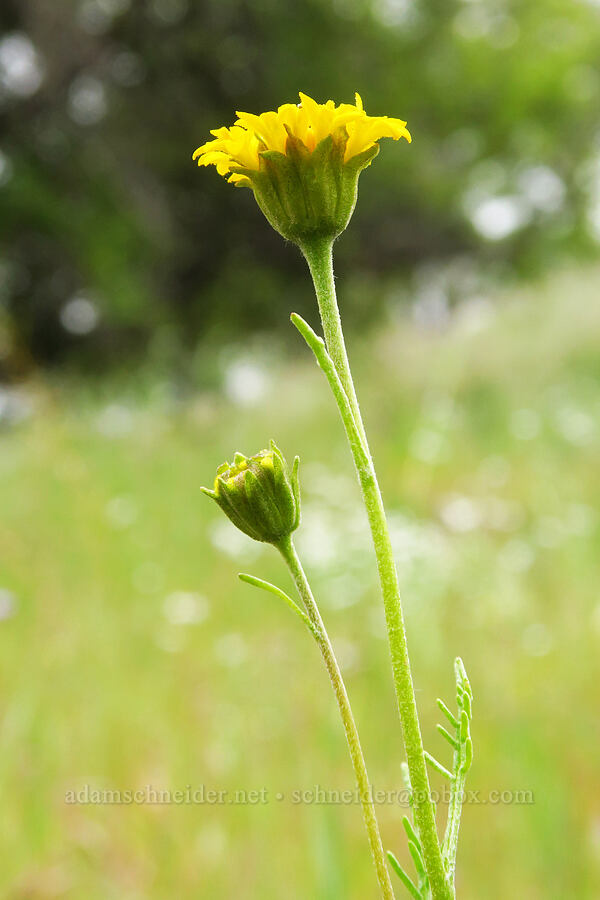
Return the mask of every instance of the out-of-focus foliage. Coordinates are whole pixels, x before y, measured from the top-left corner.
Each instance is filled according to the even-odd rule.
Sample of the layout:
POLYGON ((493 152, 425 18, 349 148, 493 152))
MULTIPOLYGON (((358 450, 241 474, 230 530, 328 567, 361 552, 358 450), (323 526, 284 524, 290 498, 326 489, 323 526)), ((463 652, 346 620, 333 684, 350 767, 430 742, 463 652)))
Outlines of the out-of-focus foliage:
MULTIPOLYGON (((370 112, 407 118, 415 139, 412 147, 387 145, 361 182, 362 198, 351 228, 340 243, 339 268, 354 273, 358 287, 370 273, 407 273, 423 283, 424 261, 462 259, 454 288, 463 295, 480 272, 530 272, 565 254, 593 249, 600 233, 598 182, 598 110, 600 106, 600 12, 596 3, 538 0, 462 2, 455 0, 201 0, 4 0, 0 14, 0 100, 1 304, 15 322, 20 351, 48 364, 74 355, 103 363, 119 362, 124 351, 170 359, 203 336, 272 327, 294 306, 301 312, 311 302, 301 259, 267 227, 247 190, 236 191, 210 172, 195 172, 190 155, 213 127, 231 123, 235 108, 260 111, 294 99, 299 88, 321 99, 350 100, 359 89, 370 112)), ((366 315, 358 299, 354 304, 355 319, 366 315)))
MULTIPOLYGON (((307 353, 303 361, 285 365, 258 357, 231 360, 224 380, 226 392, 200 391, 183 404, 161 382, 140 390, 134 380, 97 379, 92 400, 89 379, 62 393, 31 385, 0 399, 0 684, 1 898, 10 900, 372 900, 377 890, 358 803, 318 801, 316 792, 352 790, 352 768, 331 690, 312 638, 283 603, 238 581, 240 568, 294 591, 283 564, 271 547, 246 539, 197 488, 236 447, 251 453, 275 433, 286 455, 301 454, 303 519, 295 537, 344 671, 374 786, 390 793, 378 809, 385 844, 410 865, 404 832, 400 765, 403 758, 376 569, 356 478, 325 380, 307 353), (157 791, 226 791, 221 801, 116 803, 108 798, 148 786, 157 791), (106 802, 67 802, 68 792, 83 791, 109 791, 106 802)), ((353 338, 352 347, 396 549, 424 739, 429 750, 448 764, 435 697, 453 695, 452 658, 462 654, 475 692, 474 759, 462 821, 457 894, 464 900, 597 900, 600 895, 600 601, 600 480, 599 268, 488 302, 454 309, 445 334, 424 333, 409 317, 376 341, 378 367, 353 338)), ((433 788, 442 791, 445 782, 433 773, 433 788)))

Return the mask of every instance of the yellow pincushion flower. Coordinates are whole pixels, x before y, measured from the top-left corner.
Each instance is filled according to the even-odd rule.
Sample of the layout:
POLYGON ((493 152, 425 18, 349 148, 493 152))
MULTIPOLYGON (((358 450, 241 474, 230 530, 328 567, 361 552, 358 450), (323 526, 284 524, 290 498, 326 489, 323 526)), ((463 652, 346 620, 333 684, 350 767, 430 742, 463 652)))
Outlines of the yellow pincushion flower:
POLYGON ((355 94, 355 104, 335 104, 331 99, 322 105, 300 92, 300 104, 283 104, 277 110, 255 115, 239 111, 234 125, 213 130, 214 139, 200 146, 193 155, 199 166, 215 165, 219 174, 238 186, 246 186, 253 189, 258 203, 273 227, 286 237, 300 244, 312 236, 335 237, 345 228, 355 206, 358 176, 379 151, 378 141, 384 137, 412 139, 404 121, 395 118, 367 116, 360 95, 355 94))

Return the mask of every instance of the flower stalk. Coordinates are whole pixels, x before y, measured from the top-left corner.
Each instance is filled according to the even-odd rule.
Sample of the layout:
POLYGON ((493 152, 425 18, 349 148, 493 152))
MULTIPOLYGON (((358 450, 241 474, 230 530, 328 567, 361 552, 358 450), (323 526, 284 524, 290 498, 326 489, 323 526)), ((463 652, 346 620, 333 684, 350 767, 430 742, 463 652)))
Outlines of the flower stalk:
POLYGON ((386 900, 394 900, 395 895, 393 889, 377 822, 371 786, 357 729, 341 672, 309 583, 291 538, 287 536, 277 546, 289 570, 313 627, 312 631, 321 652, 337 701, 349 749, 358 789, 370 847, 382 896, 386 900))
MULTIPOLYGON (((456 661, 458 718, 440 701, 440 707, 455 730, 455 736, 441 728, 455 752, 451 771, 424 750, 409 660, 397 573, 386 515, 352 377, 335 291, 332 255, 333 241, 345 230, 356 204, 359 175, 377 155, 381 138, 412 140, 403 120, 366 114, 359 93, 354 104, 317 103, 301 92, 299 105, 287 104, 259 115, 241 112, 233 126, 212 130, 213 139, 200 146, 193 155, 201 166, 213 166, 235 186, 252 188, 258 205, 273 228, 300 248, 309 266, 316 294, 324 333, 324 341, 295 313, 291 319, 306 341, 326 375, 341 416, 356 468, 371 530, 383 598, 396 695, 407 759, 402 771, 409 786, 413 820, 403 820, 419 884, 415 884, 392 853, 388 853, 390 864, 412 896, 424 900, 453 900, 455 863, 464 781, 473 757, 469 728, 472 694, 462 661, 456 661), (427 771, 428 764, 451 781, 451 799, 445 838, 440 842, 427 771)), ((280 597, 308 626, 319 644, 338 702, 361 795, 369 839, 383 898, 394 897, 378 830, 364 758, 339 668, 305 575, 290 538, 299 525, 300 513, 296 458, 291 476, 278 448, 274 445, 251 459, 237 453, 233 465, 225 464, 218 471, 214 490, 204 489, 242 531, 258 540, 269 542, 279 549, 295 581, 305 611, 279 589, 250 575, 241 578, 280 597)))
POLYGON ((336 697, 352 760, 370 847, 383 900, 394 900, 394 894, 376 817, 373 797, 359 737, 340 669, 311 589, 290 536, 299 525, 301 505, 298 474, 299 458, 295 458, 291 471, 279 448, 271 440, 269 448, 249 457, 237 451, 232 463, 226 462, 219 466, 213 489, 202 488, 203 492, 214 500, 237 528, 255 540, 272 544, 281 554, 294 580, 303 608, 278 587, 252 575, 239 573, 241 580, 278 597, 304 622, 318 644, 336 697))
MULTIPOLYGON (((446 876, 436 825, 435 810, 432 800, 412 678, 395 561, 382 498, 362 419, 348 359, 335 290, 331 241, 315 240, 302 243, 301 248, 308 263, 317 296, 325 340, 321 350, 313 341, 311 346, 331 385, 349 442, 362 491, 372 535, 384 605, 394 682, 412 788, 415 819, 423 850, 424 861, 433 900, 451 900, 454 892, 446 876)), ((298 328, 298 316, 293 321, 298 328)))

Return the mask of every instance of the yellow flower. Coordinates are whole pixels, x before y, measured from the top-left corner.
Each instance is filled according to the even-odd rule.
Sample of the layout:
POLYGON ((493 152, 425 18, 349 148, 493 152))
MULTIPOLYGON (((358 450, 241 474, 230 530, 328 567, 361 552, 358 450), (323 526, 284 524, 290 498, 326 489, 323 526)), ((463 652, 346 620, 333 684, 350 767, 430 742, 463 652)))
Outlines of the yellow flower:
POLYGON ((277 110, 255 115, 243 112, 237 112, 238 119, 231 128, 224 127, 210 131, 216 138, 199 147, 193 155, 199 166, 215 165, 219 174, 228 175, 231 182, 251 186, 250 180, 238 169, 260 170, 260 152, 273 151, 285 154, 289 135, 295 136, 311 153, 320 142, 329 136, 344 140, 344 163, 374 146, 381 138, 390 137, 396 140, 403 137, 410 142, 411 137, 403 120, 382 116, 372 117, 365 113, 360 95, 355 93, 355 105, 343 104, 336 106, 331 99, 321 105, 300 91, 300 104, 283 104, 277 110))
POLYGON ((193 155, 199 166, 214 165, 220 174, 236 185, 250 187, 267 219, 280 234, 302 247, 314 239, 334 239, 345 229, 356 203, 358 176, 379 151, 378 141, 384 137, 412 141, 405 122, 394 118, 369 116, 365 113, 360 96, 355 94, 355 104, 335 104, 331 99, 322 105, 300 92, 300 103, 280 106, 277 110, 255 115, 239 111, 234 125, 213 130, 214 139, 200 146, 193 155))

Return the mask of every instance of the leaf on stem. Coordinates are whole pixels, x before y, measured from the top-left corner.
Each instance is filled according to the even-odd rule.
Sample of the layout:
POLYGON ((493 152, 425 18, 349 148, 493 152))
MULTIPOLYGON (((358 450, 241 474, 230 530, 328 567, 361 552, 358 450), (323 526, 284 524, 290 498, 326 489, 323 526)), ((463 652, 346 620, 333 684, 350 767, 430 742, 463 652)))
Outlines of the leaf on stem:
POLYGON ((425 758, 428 764, 441 775, 450 780, 452 780, 453 776, 451 772, 447 769, 434 757, 428 751, 424 751, 425 758))
POLYGON ((274 585, 264 580, 246 573, 239 573, 238 576, 241 581, 266 591, 273 594, 281 599, 299 616, 315 637, 319 637, 318 630, 303 610, 296 604, 294 600, 281 589, 274 585))
POLYGON ((420 853, 422 849, 420 840, 417 834, 413 825, 408 817, 404 816, 402 820, 408 839, 414 843, 418 848, 420 853))
POLYGON ((457 685, 473 699, 473 693, 466 671, 464 664, 461 658, 457 657, 455 661, 455 670, 457 685))
POLYGON ((453 727, 456 728, 458 727, 458 721, 445 703, 438 697, 437 702, 438 706, 453 727))
POLYGON ((472 740, 469 736, 465 743, 465 758, 462 764, 461 769, 461 773, 465 774, 470 768, 472 764, 473 758, 473 747, 472 740))
POLYGON ((453 748, 453 749, 458 750, 459 746, 458 740, 453 737, 441 724, 437 724, 437 729, 440 734, 444 737, 453 748))
MULTIPOLYGON (((445 770, 450 780, 450 800, 448 810, 448 819, 442 849, 444 863, 449 879, 453 884, 456 861, 457 846, 466 775, 471 765, 473 757, 473 747, 470 732, 470 722, 472 715, 472 706, 473 692, 462 660, 457 658, 454 665, 458 713, 456 717, 442 701, 438 700, 439 707, 454 730, 454 737, 441 725, 437 725, 438 730, 454 749, 452 771, 445 770)), ((435 766, 436 762, 426 754, 429 763, 435 766)))
POLYGON ((421 900, 422 896, 421 893, 414 884, 397 859, 391 851, 387 851, 387 856, 391 866, 411 895, 416 900, 421 900))
POLYGON ((366 462, 364 447, 361 442, 360 428, 353 411, 351 402, 341 380, 335 365, 327 350, 324 340, 318 336, 303 318, 296 313, 292 313, 290 317, 292 322, 304 339, 316 358, 318 364, 323 371, 328 381, 347 429, 349 440, 355 454, 364 456, 362 463, 355 460, 358 468, 366 462))
POLYGON ((316 333, 304 319, 298 313, 291 313, 290 317, 291 321, 300 333, 321 364, 320 358, 323 354, 328 356, 324 340, 316 334, 316 333))
POLYGON ((409 851, 413 859, 414 864, 418 874, 420 882, 425 881, 427 878, 425 867, 421 853, 418 846, 413 841, 409 839, 408 843, 409 851))

